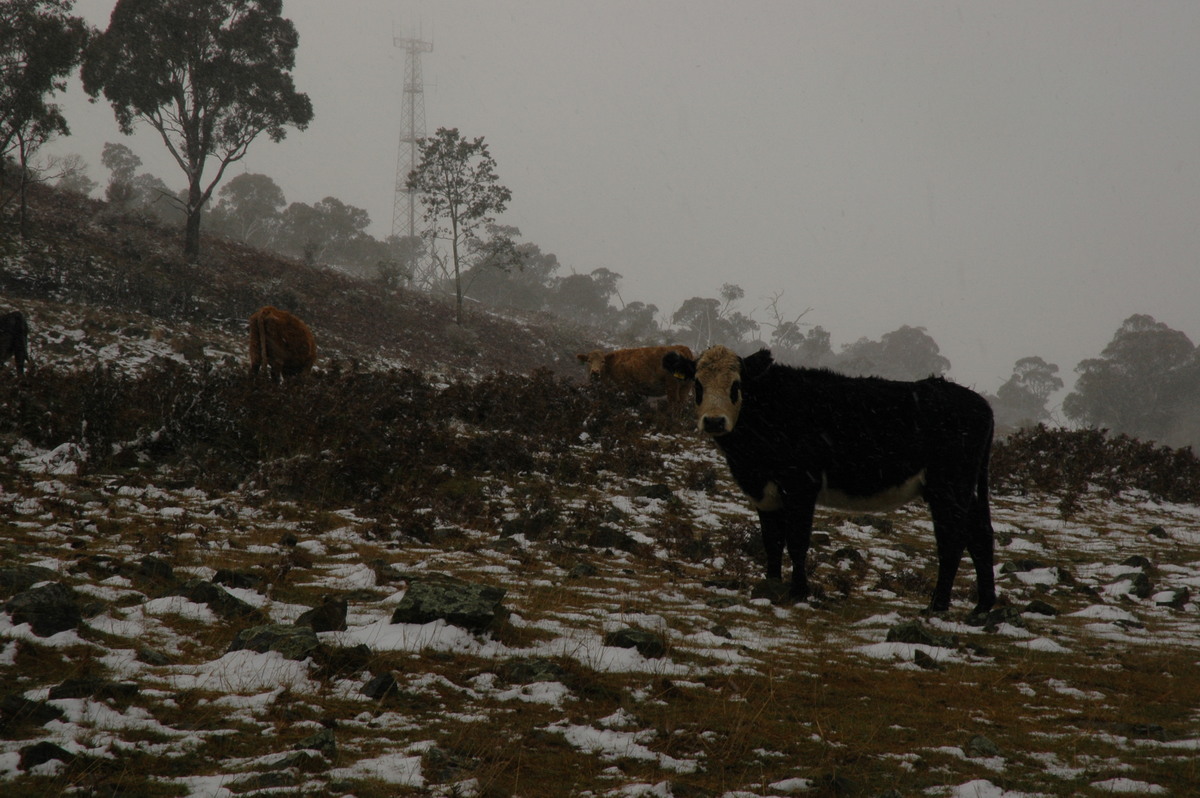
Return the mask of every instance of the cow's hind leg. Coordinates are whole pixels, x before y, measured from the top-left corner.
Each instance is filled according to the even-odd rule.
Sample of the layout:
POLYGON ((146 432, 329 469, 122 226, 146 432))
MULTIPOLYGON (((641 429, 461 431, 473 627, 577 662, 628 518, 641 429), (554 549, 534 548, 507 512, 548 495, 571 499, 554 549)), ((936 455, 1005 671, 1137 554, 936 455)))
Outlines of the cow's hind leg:
POLYGON ((766 579, 782 580, 782 558, 786 542, 786 528, 783 510, 775 510, 770 512, 760 511, 759 515, 762 538, 766 553, 766 579))
POLYGON ((938 559, 938 575, 928 610, 932 612, 943 612, 949 609, 952 591, 955 579, 963 554, 967 547, 967 534, 968 514, 965 508, 951 497, 927 497, 933 520, 938 559))
POLYGON ((792 575, 791 596, 798 600, 806 600, 809 595, 806 573, 806 557, 810 545, 815 502, 799 508, 791 507, 785 509, 786 541, 792 565, 792 575))
POLYGON ((968 519, 966 547, 971 557, 976 573, 978 600, 972 614, 981 614, 990 611, 996 602, 996 595, 994 575, 994 534, 990 519, 990 512, 986 494, 981 497, 977 496, 972 504, 968 519))

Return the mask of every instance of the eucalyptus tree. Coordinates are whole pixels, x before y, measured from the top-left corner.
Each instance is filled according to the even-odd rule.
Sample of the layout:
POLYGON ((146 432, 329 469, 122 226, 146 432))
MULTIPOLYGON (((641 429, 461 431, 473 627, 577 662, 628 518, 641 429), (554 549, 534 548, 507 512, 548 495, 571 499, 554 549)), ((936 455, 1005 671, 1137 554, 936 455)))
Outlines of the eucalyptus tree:
POLYGON ((260 248, 266 248, 272 244, 279 228, 282 211, 286 206, 286 199, 282 190, 270 176, 257 173, 242 173, 229 180, 217 193, 218 200, 210 212, 210 224, 230 237, 260 248))
POLYGON ((450 246, 456 301, 456 323, 461 325, 463 302, 463 259, 468 253, 469 243, 478 240, 477 233, 495 222, 495 215, 503 212, 511 198, 511 191, 499 183, 495 163, 483 138, 467 139, 462 137, 457 128, 439 128, 434 135, 419 140, 420 161, 408 176, 406 183, 408 190, 418 194, 422 203, 429 237, 446 241, 450 246))
POLYGON ((33 155, 43 144, 57 136, 70 134, 68 124, 59 107, 48 100, 55 93, 66 88, 66 79, 79 63, 90 32, 83 20, 70 14, 74 0, 0 0, 0 207, 15 195, 19 197, 19 224, 22 237, 27 235, 26 191, 32 172, 30 161, 33 155), (11 157, 17 166, 17 189, 11 192, 3 189, 6 160, 11 157))
POLYGON ((899 380, 916 380, 931 376, 943 376, 951 367, 950 361, 940 354, 939 346, 923 327, 904 326, 883 335, 878 342, 864 338, 844 347, 834 360, 833 368, 854 375, 870 375, 899 380))
POLYGON ((1056 375, 1060 367, 1037 356, 1020 358, 1014 365, 1012 375, 999 389, 996 396, 996 415, 998 425, 1011 427, 1031 425, 1049 420, 1050 412, 1046 406, 1050 395, 1064 387, 1064 381, 1056 375))
POLYGON ((282 0, 117 0, 107 29, 89 47, 80 73, 86 93, 95 98, 102 93, 110 103, 121 131, 131 135, 137 122, 145 122, 158 132, 171 156, 186 175, 184 256, 195 261, 200 254, 201 212, 230 164, 242 159, 251 145, 261 134, 276 142, 284 139, 288 125, 303 130, 314 116, 309 96, 296 90, 292 76, 299 37, 292 22, 281 16, 282 0), (217 164, 211 178, 204 174, 210 158, 217 164))
POLYGON ((1104 427, 1136 437, 1161 441, 1172 441, 1172 432, 1186 420, 1187 426, 1196 426, 1200 412, 1196 397, 1200 391, 1200 354, 1187 335, 1147 315, 1137 314, 1126 319, 1098 358, 1085 359, 1074 369, 1078 375, 1073 391, 1062 402, 1066 417, 1083 426, 1104 427))

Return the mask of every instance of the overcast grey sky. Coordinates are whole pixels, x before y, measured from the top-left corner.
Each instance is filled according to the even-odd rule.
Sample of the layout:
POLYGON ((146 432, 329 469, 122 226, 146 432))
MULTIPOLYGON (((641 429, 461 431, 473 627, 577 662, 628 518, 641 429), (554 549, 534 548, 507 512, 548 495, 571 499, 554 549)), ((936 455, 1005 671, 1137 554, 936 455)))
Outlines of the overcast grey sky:
MULTIPOLYGON (((236 171, 266 172, 291 200, 312 203, 328 195, 369 211, 377 237, 390 234, 404 60, 392 36, 420 34, 435 45, 422 59, 428 133, 442 126, 485 138, 514 199, 502 220, 561 261, 565 273, 605 267, 623 275, 622 298, 652 303, 668 314, 690 296, 716 297, 726 281, 746 289, 741 310, 764 322, 769 298, 781 293, 780 308, 831 331, 835 347, 909 325, 925 327, 952 363, 952 378, 994 393, 1019 357, 1038 355, 1058 365, 1069 383, 1078 360, 1098 355, 1126 316, 1144 312, 1200 341, 1200 2, 1082 0, 985 2, 620 0, 593 3, 561 0, 284 0, 284 11, 301 33, 295 83, 314 101, 315 121, 280 144, 258 141, 236 171)), ((150 132, 122 138, 105 103, 88 106, 74 90, 64 101, 74 135, 52 149, 82 154, 98 183, 108 180, 99 158, 104 141, 125 141, 172 187, 183 186, 182 175, 150 132)), ((105 28, 113 0, 78 0, 75 12, 105 28)))

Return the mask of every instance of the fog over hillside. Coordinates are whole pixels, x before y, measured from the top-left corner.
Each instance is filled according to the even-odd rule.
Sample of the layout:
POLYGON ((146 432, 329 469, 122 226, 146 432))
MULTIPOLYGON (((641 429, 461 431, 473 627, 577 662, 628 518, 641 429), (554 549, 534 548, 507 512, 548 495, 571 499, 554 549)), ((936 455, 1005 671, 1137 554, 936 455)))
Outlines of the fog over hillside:
POLYGON ((972 581, 963 566, 947 613, 925 614, 937 568, 929 512, 918 502, 886 515, 818 513, 808 563, 812 602, 794 604, 766 581, 759 523, 715 448, 693 430, 693 420, 646 399, 586 385, 573 354, 596 340, 594 332, 550 317, 471 306, 463 325, 453 324, 453 303, 210 238, 198 263, 181 258, 176 227, 41 186, 32 191, 32 236, 0 236, 0 294, 31 320, 34 362, 22 378, 5 362, 0 374, 0 788, 5 798, 71 794, 228 797, 273 795, 750 798, 924 795, 955 798, 1188 794, 1200 778, 1200 603, 1200 461, 1192 454, 1094 430, 1026 429, 996 441, 990 464, 998 607, 971 619, 972 581), (310 322, 318 341, 319 365, 306 379, 278 386, 247 373, 246 316, 266 301, 293 308, 310 322))
MULTIPOLYGON (((811 307, 804 321, 832 332, 835 348, 908 326, 927 328, 961 383, 995 394, 1018 359, 1035 355, 1059 366, 1069 389, 1077 363, 1098 353, 1128 317, 1144 313, 1200 342, 1192 298, 1200 293, 1195 209, 1200 202, 1200 101, 1181 76, 1198 74, 1200 9, 1195 3, 1073 0, 976 5, 949 1, 900 6, 889 2, 623 2, 579 5, 548 0, 354 1, 287 0, 282 7, 301 35, 294 80, 314 101, 314 123, 277 144, 257 143, 237 170, 273 176, 291 202, 314 203, 331 196, 370 213, 372 234, 383 239, 391 230, 405 61, 395 37, 421 37, 434 45, 422 60, 427 133, 446 126, 488 139, 514 200, 501 220, 562 261, 564 274, 606 269, 623 276, 621 298, 655 305, 668 317, 691 297, 713 297, 730 281, 745 289, 739 309, 762 323, 776 295, 789 318, 811 307)), ((126 142, 174 190, 182 177, 155 134, 143 125, 132 138, 120 136, 106 102, 89 103, 73 80, 61 100, 74 134, 51 145, 52 154, 81 153, 100 183, 103 143, 126 142)), ((74 9, 97 27, 106 27, 113 0, 79 0, 74 9)))

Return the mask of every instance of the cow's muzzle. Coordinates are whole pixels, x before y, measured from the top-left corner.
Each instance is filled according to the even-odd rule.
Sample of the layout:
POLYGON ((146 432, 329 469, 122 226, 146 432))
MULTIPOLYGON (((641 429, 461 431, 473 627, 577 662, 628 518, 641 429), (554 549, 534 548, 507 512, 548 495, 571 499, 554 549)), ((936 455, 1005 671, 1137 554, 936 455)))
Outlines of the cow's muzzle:
POLYGON ((721 415, 719 416, 705 416, 701 419, 700 426, 702 432, 711 435, 720 435, 725 434, 728 430, 727 420, 725 416, 721 415))

